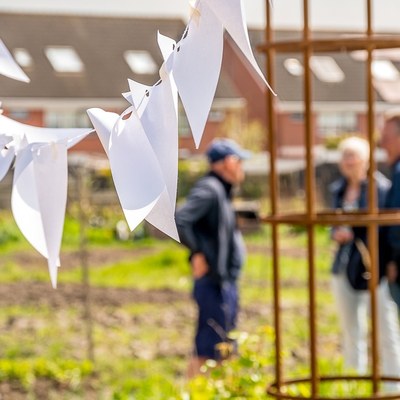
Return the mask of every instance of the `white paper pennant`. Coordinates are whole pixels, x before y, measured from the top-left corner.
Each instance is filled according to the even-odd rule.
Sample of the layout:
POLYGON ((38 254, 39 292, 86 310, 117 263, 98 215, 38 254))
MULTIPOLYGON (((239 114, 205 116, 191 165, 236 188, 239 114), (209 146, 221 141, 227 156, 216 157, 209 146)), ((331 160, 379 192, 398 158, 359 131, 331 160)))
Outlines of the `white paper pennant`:
POLYGON ((241 50, 253 68, 271 91, 275 94, 265 78, 254 56, 250 43, 247 26, 244 7, 242 0, 200 0, 203 2, 207 3, 227 31, 241 50))
POLYGON ((15 151, 13 147, 12 147, 8 149, 4 148, 0 151, 0 181, 2 181, 6 175, 10 168, 15 156, 15 151))
POLYGON ((171 237, 179 242, 179 238, 174 218, 177 192, 178 154, 178 132, 177 99, 177 90, 175 85, 170 79, 168 74, 163 74, 162 81, 152 89, 148 103, 140 119, 145 133, 149 141, 156 156, 162 172, 165 185, 165 191, 146 218, 147 221, 171 237))
POLYGON ((48 259, 49 270, 53 287, 56 287, 58 265, 67 196, 67 183, 68 177, 67 150, 85 137, 92 130, 86 129, 56 129, 35 127, 20 123, 0 114, 0 136, 3 142, 7 136, 8 149, 2 147, 0 159, 0 178, 2 179, 10 167, 15 155, 16 157, 11 201, 13 214, 17 224, 25 237, 35 249, 48 259))
POLYGON ((198 148, 200 143, 215 94, 216 89, 221 68, 223 48, 223 28, 222 24, 210 8, 206 2, 202 1, 197 3, 198 10, 200 14, 198 24, 193 18, 189 23, 187 29, 180 42, 178 42, 174 52, 172 71, 178 90, 184 108, 192 131, 196 147, 198 148))
POLYGON ((5 134, 13 137, 15 147, 18 152, 19 144, 25 136, 27 143, 47 143, 65 141, 67 142, 67 147, 70 148, 76 144, 91 132, 92 132, 92 129, 84 128, 47 128, 37 127, 17 122, 3 115, 0 115, 0 134, 5 134))
MULTIPOLYGON (((157 39, 164 61, 160 69, 161 80, 151 87, 128 79, 130 91, 122 94, 132 106, 120 115, 91 108, 88 113, 110 161, 111 170, 120 202, 131 231, 145 219, 172 238, 179 240, 174 219, 177 189, 178 153, 178 92, 186 113, 197 149, 201 140, 215 94, 222 63, 224 28, 228 31, 252 67, 265 83, 270 88, 255 59, 249 39, 242 0, 197 0, 193 6, 191 18, 179 42, 158 33, 157 39)), ((0 115, 0 181, 4 177, 15 158, 15 170, 12 197, 12 209, 18 225, 26 238, 48 261, 52 285, 56 287, 63 222, 65 213, 67 182, 67 150, 92 131, 85 129, 62 129, 40 128, 22 124, 0 115)), ((26 82, 30 79, 14 60, 4 43, 0 40, 0 74, 26 82)))
POLYGON ((145 133, 136 110, 132 106, 127 112, 119 116, 113 113, 108 113, 100 109, 89 109, 88 114, 103 143, 107 143, 107 136, 109 137, 108 146, 108 154, 113 178, 120 202, 130 229, 134 230, 147 216, 165 189, 165 185, 160 167, 157 159, 145 133), (128 119, 123 119, 127 113, 131 113, 128 119))
POLYGON ((0 74, 1 74, 10 78, 24 82, 30 82, 30 79, 16 62, 7 48, 0 38, 0 74))
POLYGON ((48 259, 49 270, 52 284, 55 289, 57 282, 57 268, 60 264, 59 259, 66 205, 67 193, 67 148, 65 143, 49 144, 42 145, 34 143, 27 146, 17 154, 11 202, 14 218, 20 230, 33 247, 48 259))
POLYGON ((15 153, 14 147, 9 145, 12 143, 13 138, 10 136, 4 135, 0 135, 0 181, 2 181, 6 175, 14 159, 15 153))
POLYGON ((140 118, 149 100, 150 93, 152 89, 152 86, 145 85, 132 80, 128 78, 129 89, 130 87, 129 98, 126 99, 134 106, 140 118))

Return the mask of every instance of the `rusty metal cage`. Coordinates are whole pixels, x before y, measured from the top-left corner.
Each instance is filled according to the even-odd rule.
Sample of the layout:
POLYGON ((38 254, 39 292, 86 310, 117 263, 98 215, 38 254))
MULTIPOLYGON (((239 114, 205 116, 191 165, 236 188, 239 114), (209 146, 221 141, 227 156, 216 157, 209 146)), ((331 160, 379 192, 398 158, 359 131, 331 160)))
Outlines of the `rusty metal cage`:
POLYGON ((303 28, 301 40, 274 41, 270 1, 266 0, 266 43, 258 49, 266 55, 266 74, 270 83, 274 87, 274 69, 276 54, 295 52, 302 54, 304 67, 304 85, 303 90, 304 106, 305 152, 306 167, 305 174, 305 212, 297 213, 283 213, 278 209, 279 193, 276 164, 277 156, 277 146, 276 127, 277 119, 275 98, 271 92, 267 92, 268 138, 268 149, 270 153, 270 215, 262 220, 271 226, 272 236, 272 255, 274 307, 275 351, 276 356, 275 369, 275 382, 270 385, 267 391, 271 397, 282 399, 339 399, 344 400, 358 398, 353 396, 343 397, 321 397, 319 387, 322 382, 355 381, 363 380, 371 383, 371 394, 369 399, 400 399, 400 393, 385 394, 380 391, 380 382, 400 382, 400 377, 382 376, 379 369, 379 360, 377 322, 377 305, 376 286, 378 278, 378 225, 399 225, 399 215, 396 211, 388 212, 378 210, 373 174, 376 169, 375 150, 375 105, 372 70, 373 53, 374 49, 385 49, 400 48, 400 35, 379 35, 374 32, 372 21, 373 15, 372 0, 366 0, 366 31, 358 35, 317 39, 312 36, 309 19, 310 5, 308 0, 302 0, 303 12, 303 28), (314 143, 312 112, 313 107, 312 90, 312 78, 310 68, 310 59, 313 53, 353 51, 362 50, 367 51, 366 71, 367 115, 368 139, 370 143, 370 166, 368 174, 368 209, 364 212, 318 212, 316 208, 315 195, 316 191, 315 164, 313 149, 314 143), (317 225, 338 225, 345 224, 354 226, 360 223, 360 217, 367 228, 368 246, 371 262, 371 277, 369 286, 371 307, 371 328, 370 332, 371 360, 371 373, 366 376, 342 376, 338 375, 324 376, 318 370, 319 349, 317 344, 318 334, 316 322, 317 318, 316 308, 315 229, 317 225), (289 380, 285 378, 281 355, 283 349, 280 283, 279 227, 286 224, 299 225, 305 227, 307 238, 308 279, 308 315, 310 375, 289 380), (288 385, 306 383, 310 385, 310 395, 290 395, 287 390, 288 385))

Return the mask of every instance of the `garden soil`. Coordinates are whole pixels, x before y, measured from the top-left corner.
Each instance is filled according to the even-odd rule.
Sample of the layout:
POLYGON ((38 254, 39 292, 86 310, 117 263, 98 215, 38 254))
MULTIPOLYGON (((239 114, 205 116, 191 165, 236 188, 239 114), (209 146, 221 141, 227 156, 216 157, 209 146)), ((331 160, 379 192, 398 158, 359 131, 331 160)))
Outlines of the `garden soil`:
MULTIPOLYGON (((136 335, 140 334, 141 324, 166 329, 175 330, 179 329, 187 342, 186 346, 171 346, 161 341, 157 348, 147 348, 141 344, 132 344, 131 348, 122 350, 131 352, 132 356, 151 360, 157 357, 178 357, 187 358, 192 338, 195 310, 190 298, 190 293, 168 289, 141 290, 134 288, 114 288, 90 287, 90 295, 93 323, 105 329, 117 326, 136 335), (163 313, 132 316, 121 308, 133 304, 159 307, 163 313)), ((54 311, 55 324, 66 315, 65 309, 73 308, 80 310, 74 321, 67 322, 72 326, 82 327, 82 314, 85 292, 82 285, 74 284, 60 284, 56 290, 51 287, 50 282, 37 282, 31 281, 0 284, 0 308, 17 306, 30 308, 44 307, 54 311)), ((97 249, 87 255, 90 268, 120 261, 132 259, 132 249, 97 249)), ((42 322, 28 316, 9 316, 2 328, 5 332, 18 335, 20 330, 30 330, 34 335, 42 322)), ((35 398, 43 400, 51 399, 48 393, 56 391, 62 397, 63 390, 68 390, 56 383, 38 378, 34 390, 35 398)), ((30 252, 4 256, 2 262, 10 261, 26 267, 28 275, 30 266, 43 263, 42 256, 30 252)), ((0 400, 13 400, 26 399, 27 395, 17 383, 4 382, 0 384, 0 400)), ((240 311, 242 320, 255 319, 265 319, 270 310, 255 304, 240 311)), ((72 252, 62 254, 61 263, 64 268, 79 266, 79 253, 72 252)), ((85 389, 85 399, 90 400, 97 398, 89 380, 85 389)), ((85 349, 84 342, 81 349, 77 349, 77 356, 84 358, 85 349)), ((151 254, 152 249, 140 249, 140 255, 151 254)))

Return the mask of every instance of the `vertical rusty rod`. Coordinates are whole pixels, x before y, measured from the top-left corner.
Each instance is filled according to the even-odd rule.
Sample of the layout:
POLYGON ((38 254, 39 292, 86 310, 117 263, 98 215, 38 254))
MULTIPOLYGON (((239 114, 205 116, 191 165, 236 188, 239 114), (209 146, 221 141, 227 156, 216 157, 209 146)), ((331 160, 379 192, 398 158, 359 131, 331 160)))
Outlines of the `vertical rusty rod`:
MULTIPOLYGON (((378 227, 374 224, 368 225, 367 236, 371 261, 371 278, 369 282, 370 299, 371 307, 371 348, 372 354, 371 358, 372 364, 372 375, 373 393, 376 394, 379 390, 379 359, 378 340, 377 301, 376 290, 378 278, 378 227)), ((368 174, 368 208, 370 214, 377 214, 377 201, 374 175, 376 168, 376 164, 374 155, 375 151, 375 109, 372 68, 373 54, 373 47, 368 44, 367 55, 367 80, 368 124, 368 138, 370 145, 370 166, 368 174)), ((373 36, 372 18, 372 0, 367 0, 367 35, 369 39, 373 36)))
POLYGON ((311 221, 315 211, 315 185, 314 162, 314 136, 312 120, 312 87, 310 65, 311 52, 310 39, 309 16, 309 4, 308 0, 303 0, 303 17, 304 21, 303 32, 304 53, 303 51, 304 74, 305 131, 306 163, 306 212, 308 223, 307 227, 308 243, 308 268, 309 280, 308 284, 309 292, 309 309, 310 353, 311 385, 311 392, 313 397, 318 397, 318 384, 317 345, 316 310, 316 282, 315 271, 314 248, 314 234, 315 227, 311 221))
MULTIPOLYGON (((281 330, 280 301, 280 274, 279 270, 278 225, 274 223, 271 227, 272 231, 272 261, 273 275, 274 317, 275 341, 275 357, 276 355, 275 369, 276 388, 280 390, 282 379, 282 359, 281 361, 282 347, 281 340, 282 334, 281 330)), ((277 206, 279 189, 277 176, 276 165, 277 152, 276 149, 276 134, 275 130, 276 124, 276 117, 274 105, 275 98, 269 89, 267 95, 268 136, 268 148, 270 156, 270 172, 269 177, 270 193, 271 215, 276 216, 278 211, 277 206)), ((270 48, 267 53, 266 64, 266 70, 267 78, 271 86, 274 87, 274 71, 275 51, 270 48)), ((271 20, 271 8, 270 1, 266 0, 266 42, 270 43, 273 39, 271 20)))

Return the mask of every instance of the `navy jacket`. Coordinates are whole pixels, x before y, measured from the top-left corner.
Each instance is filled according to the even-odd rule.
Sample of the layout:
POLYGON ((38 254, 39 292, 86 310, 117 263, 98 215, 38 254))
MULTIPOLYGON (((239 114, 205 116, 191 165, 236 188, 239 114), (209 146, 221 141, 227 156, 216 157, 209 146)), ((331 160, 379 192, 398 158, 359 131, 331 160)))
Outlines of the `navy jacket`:
MULTIPOLYGON (((396 262, 399 269, 400 263, 400 225, 396 225, 394 226, 387 226, 383 229, 385 241, 384 240, 385 246, 384 250, 385 254, 385 260, 386 264, 391 261, 396 262)), ((385 204, 385 208, 389 209, 394 208, 400 208, 400 159, 392 166, 391 177, 392 185, 387 195, 385 204)), ((400 273, 398 276, 398 281, 400 284, 400 273)))
POLYGON ((245 252, 241 234, 237 228, 235 213, 231 201, 231 185, 215 174, 211 172, 197 182, 190 192, 186 202, 176 213, 176 222, 181 242, 190 249, 192 255, 198 252, 204 253, 210 269, 208 274, 215 282, 220 283, 227 281, 237 281, 244 259, 245 252))
MULTIPOLYGON (((360 290, 367 289, 368 285, 368 281, 363 276, 365 269, 361 256, 354 242, 352 242, 349 251, 346 269, 347 275, 353 288, 360 290)), ((333 207, 336 209, 342 209, 344 196, 347 185, 347 182, 343 177, 333 183, 330 187, 333 198, 333 207)), ((390 187, 390 181, 378 171, 375 175, 378 201, 378 208, 384 208, 387 193, 390 187)), ((331 271, 335 274, 339 273, 343 256, 346 245, 339 245, 335 256, 331 271)), ((361 185, 360 195, 358 201, 358 208, 361 210, 367 208, 367 203, 368 189, 367 181, 363 181, 361 185)), ((384 252, 381 248, 383 243, 382 236, 383 231, 380 228, 379 237, 380 235, 379 268, 379 274, 381 278, 385 272, 384 252)), ((365 227, 353 227, 354 239, 361 239, 366 245, 367 237, 367 231, 365 227)))

